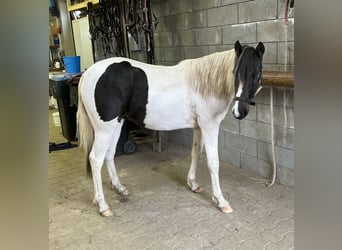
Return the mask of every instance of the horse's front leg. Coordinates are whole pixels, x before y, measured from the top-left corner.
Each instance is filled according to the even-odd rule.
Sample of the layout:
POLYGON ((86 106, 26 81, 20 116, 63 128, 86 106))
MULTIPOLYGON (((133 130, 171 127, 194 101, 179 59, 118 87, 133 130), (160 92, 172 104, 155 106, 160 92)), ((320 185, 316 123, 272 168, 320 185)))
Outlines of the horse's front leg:
POLYGON ((198 182, 196 180, 196 170, 198 165, 199 157, 200 159, 201 141, 201 132, 199 128, 195 128, 194 130, 193 139, 192 153, 191 154, 192 158, 190 168, 187 177, 187 183, 193 192, 197 193, 202 192, 203 188, 199 186, 198 182))
POLYGON ((206 152, 208 168, 210 173, 212 185, 212 190, 213 194, 212 198, 214 202, 215 202, 222 212, 229 213, 234 212, 230 205, 228 201, 224 198, 221 189, 219 179, 219 168, 218 145, 218 141, 219 125, 216 124, 212 126, 206 126, 206 128, 202 129, 202 135, 204 142, 206 152))

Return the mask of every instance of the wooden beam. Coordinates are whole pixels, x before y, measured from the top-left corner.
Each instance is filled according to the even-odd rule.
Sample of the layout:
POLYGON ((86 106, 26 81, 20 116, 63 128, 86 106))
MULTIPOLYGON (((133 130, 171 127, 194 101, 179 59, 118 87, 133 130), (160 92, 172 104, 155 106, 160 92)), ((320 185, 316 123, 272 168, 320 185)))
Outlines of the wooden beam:
POLYGON ((289 87, 294 87, 294 74, 291 72, 284 72, 268 71, 264 71, 262 80, 261 85, 266 86, 270 86, 289 87))

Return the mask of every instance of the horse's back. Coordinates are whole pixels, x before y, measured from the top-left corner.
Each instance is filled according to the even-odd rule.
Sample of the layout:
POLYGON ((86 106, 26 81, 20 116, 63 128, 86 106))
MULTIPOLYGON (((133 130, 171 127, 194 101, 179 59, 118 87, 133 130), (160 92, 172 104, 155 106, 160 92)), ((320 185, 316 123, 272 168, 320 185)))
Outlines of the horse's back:
POLYGON ((84 74, 82 83, 80 83, 79 90, 87 110, 93 116, 92 121, 100 123, 110 121, 116 117, 125 116, 139 124, 151 129, 160 130, 170 130, 180 128, 193 127, 195 123, 194 115, 191 109, 191 100, 187 83, 185 82, 184 69, 178 65, 174 66, 170 66, 152 65, 130 59, 119 57, 115 57, 100 61, 91 66, 84 74))

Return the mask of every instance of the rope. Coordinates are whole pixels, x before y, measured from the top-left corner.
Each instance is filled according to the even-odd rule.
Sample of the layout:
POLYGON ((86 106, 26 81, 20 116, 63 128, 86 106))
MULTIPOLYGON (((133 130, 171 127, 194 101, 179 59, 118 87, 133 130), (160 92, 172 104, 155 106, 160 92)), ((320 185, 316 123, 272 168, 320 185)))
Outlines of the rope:
POLYGON ((277 171, 276 161, 275 154, 275 150, 274 133, 274 124, 273 107, 273 88, 271 85, 270 90, 270 111, 271 129, 271 133, 272 153, 272 157, 273 173, 271 182, 267 185, 270 187, 271 187, 275 184, 277 171))
POLYGON ((284 87, 283 98, 283 105, 284 119, 284 123, 283 136, 282 140, 283 138, 283 143, 286 143, 287 139, 287 120, 286 105, 286 90, 284 87))

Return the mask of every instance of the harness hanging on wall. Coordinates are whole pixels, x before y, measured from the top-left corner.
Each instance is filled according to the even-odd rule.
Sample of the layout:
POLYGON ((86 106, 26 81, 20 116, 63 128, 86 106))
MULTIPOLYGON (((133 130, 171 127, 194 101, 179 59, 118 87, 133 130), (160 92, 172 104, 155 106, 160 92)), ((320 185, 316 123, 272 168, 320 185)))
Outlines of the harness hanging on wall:
POLYGON ((94 8, 91 2, 88 3, 89 33, 90 32, 93 48, 94 62, 98 61, 102 59, 114 56, 126 56, 124 46, 123 32, 122 28, 121 15, 121 1, 105 0, 100 0, 99 3, 98 8, 94 8))
POLYGON ((95 62, 108 57, 119 56, 130 57, 130 52, 128 42, 126 38, 126 30, 133 38, 138 45, 140 33, 144 35, 145 39, 146 58, 148 63, 154 64, 153 41, 153 32, 157 24, 156 17, 151 13, 151 0, 121 0, 117 1, 111 0, 100 0, 97 8, 96 9, 90 1, 88 5, 89 31, 91 35, 94 59, 95 62))
POLYGON ((144 34, 145 39, 145 49, 146 53, 147 63, 154 64, 153 41, 153 33, 155 29, 157 24, 156 17, 152 14, 151 7, 151 0, 128 0, 124 6, 125 12, 125 26, 129 34, 133 37, 134 41, 138 44, 139 42, 139 38, 140 34, 144 34))

